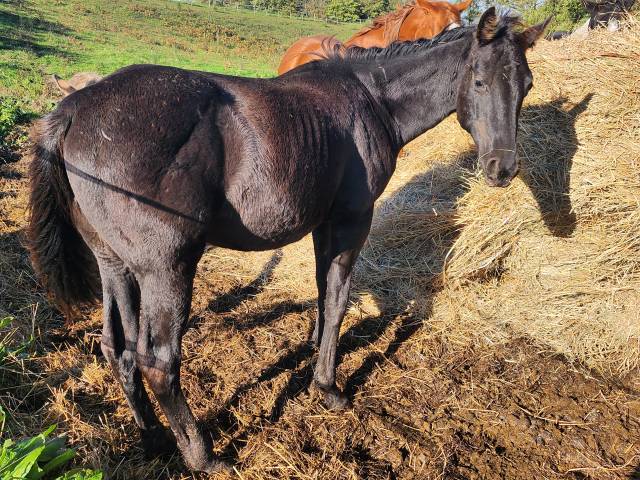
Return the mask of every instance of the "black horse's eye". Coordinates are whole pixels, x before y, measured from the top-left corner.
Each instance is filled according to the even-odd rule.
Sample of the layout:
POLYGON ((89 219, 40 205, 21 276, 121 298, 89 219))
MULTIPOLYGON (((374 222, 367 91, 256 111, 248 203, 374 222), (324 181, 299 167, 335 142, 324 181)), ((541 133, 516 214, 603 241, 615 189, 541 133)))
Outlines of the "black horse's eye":
POLYGON ((475 85, 476 87, 480 87, 484 86, 484 83, 480 80, 475 80, 475 85))

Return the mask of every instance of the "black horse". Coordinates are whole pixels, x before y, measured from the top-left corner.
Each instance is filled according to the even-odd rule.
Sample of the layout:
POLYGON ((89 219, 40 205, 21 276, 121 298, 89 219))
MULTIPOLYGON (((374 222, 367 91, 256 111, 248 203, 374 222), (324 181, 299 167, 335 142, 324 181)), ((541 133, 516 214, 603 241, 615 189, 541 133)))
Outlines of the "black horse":
POLYGON ((129 67, 67 97, 38 124, 30 173, 31 183, 29 241, 34 266, 55 299, 67 308, 97 299, 101 285, 104 314, 102 349, 122 387, 141 433, 146 452, 154 453, 169 445, 169 437, 155 415, 142 381, 144 376, 166 416, 189 468, 210 472, 226 466, 212 455, 210 440, 200 430, 180 387, 181 339, 189 313, 195 268, 207 244, 242 250, 275 249, 313 233, 317 269, 318 315, 313 338, 320 350, 313 378, 329 407, 345 407, 349 402, 335 384, 336 343, 348 300, 352 268, 370 229, 374 203, 393 174, 399 149, 455 111, 478 145, 480 162, 491 186, 507 186, 517 173, 516 136, 520 106, 533 81, 524 53, 542 34, 547 22, 525 29, 513 18, 497 16, 493 7, 484 13, 478 26, 449 31, 431 41, 398 43, 384 49, 348 49, 273 79, 247 79, 152 65, 129 67))
POLYGON ((557 31, 549 33, 546 37, 549 40, 559 40, 573 35, 579 38, 585 38, 589 30, 600 28, 606 28, 610 31, 618 31, 620 28, 620 21, 624 19, 635 3, 635 0, 581 0, 585 9, 589 14, 589 19, 579 27, 572 32, 568 31, 557 31))
POLYGON ((630 11, 636 0, 583 0, 583 4, 590 15, 589 25, 589 29, 594 29, 600 27, 606 27, 613 31, 619 30, 619 21, 630 11))

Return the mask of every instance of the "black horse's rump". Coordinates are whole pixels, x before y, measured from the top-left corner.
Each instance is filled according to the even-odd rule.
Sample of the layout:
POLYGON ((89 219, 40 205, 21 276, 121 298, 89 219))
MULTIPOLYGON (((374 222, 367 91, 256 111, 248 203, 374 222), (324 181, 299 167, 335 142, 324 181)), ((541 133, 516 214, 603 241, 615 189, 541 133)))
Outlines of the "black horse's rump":
POLYGON ((315 62, 273 79, 246 79, 158 66, 131 66, 68 96, 41 122, 30 170, 31 185, 29 237, 33 263, 56 299, 65 305, 87 302, 96 296, 94 258, 100 272, 104 319, 102 349, 124 391, 148 452, 158 452, 169 444, 142 382, 143 376, 158 400, 189 467, 210 472, 224 467, 211 453, 210 437, 201 433, 179 385, 181 339, 188 317, 196 266, 207 244, 243 250, 274 249, 313 233, 319 310, 312 340, 320 347, 313 378, 329 407, 344 407, 349 401, 335 384, 336 344, 349 296, 352 269, 370 229, 374 203, 392 176, 400 148, 456 110, 462 126, 473 135, 488 184, 506 187, 517 173, 516 138, 520 106, 533 81, 524 53, 543 32, 546 22, 525 30, 489 9, 476 27, 444 35, 434 42, 402 45, 315 62))

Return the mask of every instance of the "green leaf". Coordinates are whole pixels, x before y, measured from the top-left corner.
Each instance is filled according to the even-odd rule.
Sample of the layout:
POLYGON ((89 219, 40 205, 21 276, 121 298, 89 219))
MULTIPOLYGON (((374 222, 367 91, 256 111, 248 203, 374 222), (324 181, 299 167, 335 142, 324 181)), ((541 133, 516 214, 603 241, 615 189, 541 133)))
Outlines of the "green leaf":
MULTIPOLYGON (((6 413, 4 409, 0 405, 0 434, 1 436, 3 432, 6 419, 6 413)), ((1 359, 0 357, 0 361, 1 363, 1 359)))
MULTIPOLYGON (((0 480, 40 480, 46 477, 51 479, 50 473, 61 468, 75 456, 75 450, 65 447, 65 437, 61 436, 53 438, 47 438, 56 430, 56 425, 52 425, 39 435, 17 442, 10 439, 5 440, 0 449, 0 480)), ((68 471, 55 479, 57 480, 102 480, 103 474, 99 471, 77 468, 68 471)), ((3 410, 0 406, 0 414, 5 415, 3 410)))
POLYGON ((46 437, 52 433, 57 428, 57 424, 54 424, 50 426, 40 435, 42 435, 45 437, 46 437))
POLYGON ((76 452, 72 449, 66 449, 61 453, 57 456, 46 463, 43 467, 43 475, 55 470, 59 468, 70 461, 74 457, 76 452))
POLYGON ((57 456, 65 450, 65 440, 63 437, 59 437, 47 441, 43 452, 39 460, 42 462, 47 462, 57 456))
POLYGON ((98 471, 89 470, 81 469, 77 469, 67 472, 61 476, 56 478, 56 480, 102 480, 103 476, 102 472, 98 471))
POLYGON ((16 457, 15 451, 13 451, 11 447, 15 444, 11 439, 7 439, 2 445, 2 449, 0 453, 0 473, 2 473, 12 461, 16 457))
POLYGON ((9 316, 1 319, 0 320, 0 328, 3 328, 8 326, 14 319, 14 318, 9 316))
POLYGON ((30 451, 25 455, 21 457, 17 463, 11 470, 11 479, 14 480, 30 479, 29 474, 35 466, 36 471, 40 471, 37 465, 37 461, 40 454, 44 448, 44 444, 30 451))

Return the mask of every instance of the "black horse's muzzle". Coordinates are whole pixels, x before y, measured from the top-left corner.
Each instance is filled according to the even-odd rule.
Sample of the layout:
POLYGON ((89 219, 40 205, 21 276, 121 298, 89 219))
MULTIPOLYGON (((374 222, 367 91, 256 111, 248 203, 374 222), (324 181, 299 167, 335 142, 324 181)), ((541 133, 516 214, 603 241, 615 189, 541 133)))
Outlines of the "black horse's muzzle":
POLYGON ((507 187, 516 176, 519 170, 519 166, 517 161, 514 157, 510 159, 495 157, 490 157, 485 163, 484 171, 487 184, 493 187, 507 187))

